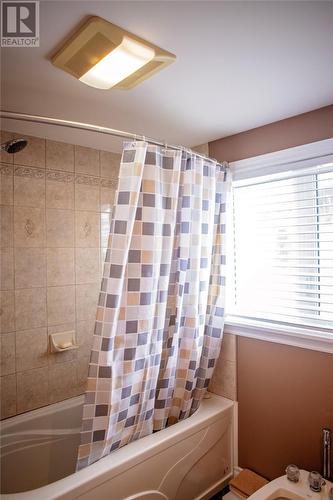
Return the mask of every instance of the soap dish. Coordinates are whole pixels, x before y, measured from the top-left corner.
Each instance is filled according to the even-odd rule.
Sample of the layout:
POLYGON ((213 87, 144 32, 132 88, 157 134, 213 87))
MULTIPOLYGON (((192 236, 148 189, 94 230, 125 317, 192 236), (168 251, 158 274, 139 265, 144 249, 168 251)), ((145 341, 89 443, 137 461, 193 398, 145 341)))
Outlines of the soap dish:
POLYGON ((79 347, 76 343, 75 335, 75 331, 67 331, 63 332, 54 333, 49 335, 50 345, 50 351, 56 353, 76 349, 79 347))

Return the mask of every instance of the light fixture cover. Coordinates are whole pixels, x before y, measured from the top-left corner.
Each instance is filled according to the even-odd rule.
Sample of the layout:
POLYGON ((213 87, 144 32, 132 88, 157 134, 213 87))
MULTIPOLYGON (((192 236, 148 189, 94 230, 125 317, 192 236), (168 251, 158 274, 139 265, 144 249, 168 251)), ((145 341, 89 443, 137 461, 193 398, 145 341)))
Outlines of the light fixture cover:
POLYGON ((123 89, 130 89, 171 63, 176 59, 174 55, 144 40, 101 18, 95 16, 88 19, 59 50, 52 58, 52 63, 88 85, 102 89, 116 88, 123 89))
POLYGON ((88 85, 102 89, 107 89, 114 86, 138 70, 154 58, 155 52, 152 48, 146 46, 125 36, 120 45, 114 49, 81 77, 80 80, 88 85))

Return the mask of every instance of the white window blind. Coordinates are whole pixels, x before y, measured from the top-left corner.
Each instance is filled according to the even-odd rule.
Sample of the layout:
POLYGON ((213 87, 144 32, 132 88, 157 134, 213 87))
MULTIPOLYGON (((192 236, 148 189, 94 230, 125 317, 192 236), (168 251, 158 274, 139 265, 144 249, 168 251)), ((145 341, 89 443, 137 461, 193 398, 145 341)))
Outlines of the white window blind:
POLYGON ((231 279, 233 283, 228 301, 228 313, 242 318, 299 325, 327 330, 333 329, 333 162, 323 165, 310 167, 276 174, 233 181, 233 246, 232 250, 233 268, 231 279))

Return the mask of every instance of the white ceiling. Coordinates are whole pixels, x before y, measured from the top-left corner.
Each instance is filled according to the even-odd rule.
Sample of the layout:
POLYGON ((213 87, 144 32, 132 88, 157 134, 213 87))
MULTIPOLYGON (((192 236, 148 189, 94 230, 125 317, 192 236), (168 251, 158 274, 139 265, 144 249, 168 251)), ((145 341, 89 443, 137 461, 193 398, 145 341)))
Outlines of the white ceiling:
MULTIPOLYGON (((228 1, 131 1, 65 1, 41 0, 40 5, 41 17, 40 21, 41 37, 40 48, 2 48, 2 107, 10 110, 80 121, 116 128, 162 139, 170 143, 193 145, 236 133, 333 103, 333 2, 328 1, 228 1), (103 91, 91 88, 51 65, 49 56, 63 39, 84 17, 90 15, 98 15, 177 55, 177 62, 130 91, 113 90, 103 91)), ((20 124, 12 122, 5 122, 6 127, 14 130, 107 149, 117 149, 120 145, 109 138, 50 127, 20 124)))

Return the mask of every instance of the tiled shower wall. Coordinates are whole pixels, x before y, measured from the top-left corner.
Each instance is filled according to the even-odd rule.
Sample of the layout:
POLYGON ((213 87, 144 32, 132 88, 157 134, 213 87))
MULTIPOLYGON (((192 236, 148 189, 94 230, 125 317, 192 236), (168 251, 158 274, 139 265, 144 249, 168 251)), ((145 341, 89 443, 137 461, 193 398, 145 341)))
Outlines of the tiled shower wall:
MULTIPOLYGON (((1 153, 1 276, 1 300, 0 315, 1 337, 1 417, 4 418, 81 394, 85 387, 97 300, 109 229, 109 218, 118 177, 120 155, 113 153, 28 136, 28 145, 23 151, 13 155, 1 153), (80 349, 56 354, 49 352, 48 334, 75 329, 80 349)), ((232 399, 236 399, 236 345, 234 336, 225 334, 220 357, 210 387, 211 391, 232 399)), ((1 143, 15 137, 13 133, 1 132, 1 143)), ((199 152, 208 154, 204 145, 198 148, 199 152)))
MULTIPOLYGON (((83 393, 86 378, 100 279, 109 229, 109 217, 113 202, 119 168, 120 155, 113 153, 28 136, 28 145, 23 151, 13 155, 2 153, 1 158, 1 343, 1 414, 3 418, 83 393), (54 354, 49 352, 48 334, 75 329, 80 349, 54 354)), ((15 134, 2 131, 1 142, 11 139, 15 134)))

